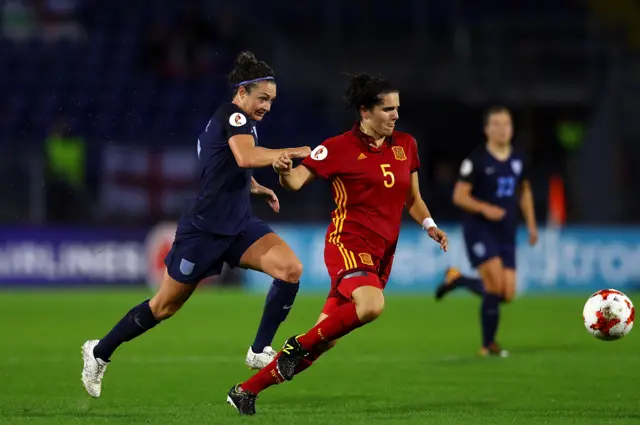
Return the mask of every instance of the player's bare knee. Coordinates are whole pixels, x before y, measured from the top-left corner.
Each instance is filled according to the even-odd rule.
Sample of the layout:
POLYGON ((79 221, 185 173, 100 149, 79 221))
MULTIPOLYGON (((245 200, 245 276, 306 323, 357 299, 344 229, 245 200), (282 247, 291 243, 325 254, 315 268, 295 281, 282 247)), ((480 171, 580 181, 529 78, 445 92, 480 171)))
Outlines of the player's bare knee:
POLYGON ((296 260, 288 261, 282 264, 278 269, 274 277, 285 282, 292 283, 297 283, 299 282, 303 272, 303 267, 301 263, 296 260))
POLYGON ((356 311, 359 318, 362 323, 367 323, 371 322, 375 320, 383 314, 384 308, 384 299, 381 295, 380 297, 373 297, 363 301, 356 303, 356 311))
POLYGON ((487 293, 499 295, 503 295, 504 287, 503 280, 499 274, 495 273, 485 273, 483 277, 483 284, 487 293))

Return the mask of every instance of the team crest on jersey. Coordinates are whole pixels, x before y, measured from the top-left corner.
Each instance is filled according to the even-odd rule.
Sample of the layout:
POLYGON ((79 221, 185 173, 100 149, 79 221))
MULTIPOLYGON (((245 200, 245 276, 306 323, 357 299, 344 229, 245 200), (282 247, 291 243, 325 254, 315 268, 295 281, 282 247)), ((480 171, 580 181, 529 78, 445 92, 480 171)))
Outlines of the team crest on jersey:
POLYGON ((322 145, 319 145, 313 150, 311 154, 311 158, 318 161, 324 160, 327 156, 328 155, 328 151, 326 147, 322 145))
POLYGON ((521 174, 523 165, 521 160, 517 160, 517 159, 511 161, 511 167, 514 173, 519 176, 521 174))
POLYGON ((407 159, 404 150, 402 146, 394 146, 392 148, 394 155, 395 159, 398 160, 403 161, 407 159))
POLYGON ((372 266, 374 265, 373 262, 371 255, 367 253, 359 253, 360 260, 362 264, 372 266))
POLYGON ((247 123, 247 119, 243 114, 239 113, 236 112, 231 115, 229 119, 229 124, 233 126, 234 127, 239 127, 243 126, 247 123))

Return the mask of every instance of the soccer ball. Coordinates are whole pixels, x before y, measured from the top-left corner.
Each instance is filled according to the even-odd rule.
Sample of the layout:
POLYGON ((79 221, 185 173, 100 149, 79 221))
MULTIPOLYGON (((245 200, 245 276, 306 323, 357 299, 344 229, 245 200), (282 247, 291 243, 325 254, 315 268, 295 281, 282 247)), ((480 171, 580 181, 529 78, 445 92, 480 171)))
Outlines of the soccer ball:
POLYGON ((626 295, 619 291, 612 289, 605 289, 597 292, 590 296, 585 305, 583 311, 583 318, 584 324, 588 332, 599 339, 608 341, 620 339, 630 332, 633 326, 635 317, 635 310, 631 301, 626 295))

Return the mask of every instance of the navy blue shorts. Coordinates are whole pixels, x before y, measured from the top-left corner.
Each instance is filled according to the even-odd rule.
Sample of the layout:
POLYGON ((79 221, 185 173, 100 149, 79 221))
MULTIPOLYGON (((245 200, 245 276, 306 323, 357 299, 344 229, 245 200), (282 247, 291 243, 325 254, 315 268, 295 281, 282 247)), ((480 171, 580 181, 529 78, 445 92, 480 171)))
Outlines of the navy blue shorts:
POLYGON ((252 217, 248 220, 245 231, 235 235, 219 235, 205 232, 197 228, 192 223, 180 223, 171 249, 165 258, 165 263, 169 276, 179 282, 186 284, 196 284, 208 277, 220 274, 224 263, 233 268, 238 266, 241 258, 248 248, 265 235, 274 232, 269 226, 258 218, 252 217))
POLYGON ((501 258, 504 268, 516 269, 516 251, 515 242, 511 243, 502 241, 495 233, 485 229, 475 227, 472 229, 464 228, 463 232, 467 254, 471 265, 475 268, 492 258, 497 257, 501 258))

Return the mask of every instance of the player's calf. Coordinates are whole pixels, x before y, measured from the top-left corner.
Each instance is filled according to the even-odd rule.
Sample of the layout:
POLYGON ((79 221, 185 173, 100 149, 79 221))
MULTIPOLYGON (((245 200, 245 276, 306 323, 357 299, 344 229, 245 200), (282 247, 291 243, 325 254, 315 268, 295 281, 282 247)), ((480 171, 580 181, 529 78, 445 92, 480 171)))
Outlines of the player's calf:
POLYGON ((159 304, 161 303, 154 303, 154 299, 151 299, 149 302, 151 310, 155 318, 158 322, 163 321, 170 318, 178 312, 182 307, 185 303, 172 303, 174 302, 159 304))
POLYGON ((96 359, 100 359, 106 362, 108 362, 115 351, 122 343, 129 341, 141 335, 156 326, 159 322, 154 315, 150 306, 149 299, 134 307, 96 344, 93 353, 96 359))
POLYGON ((288 283, 277 279, 273 281, 266 297, 263 313, 261 319, 255 338, 247 356, 246 363, 253 368, 262 368, 271 361, 275 357, 275 353, 270 352, 267 348, 271 345, 279 327, 286 319, 293 306, 299 288, 299 284, 288 283), (258 359, 257 363, 251 359, 258 359), (257 358, 262 356, 262 360, 257 358), (256 355, 251 356, 252 352, 256 355))
MULTIPOLYGON (((267 294, 262 317, 254 340, 249 351, 258 355, 265 352, 266 347, 271 345, 279 327, 286 319, 293 306, 299 287, 299 283, 303 270, 302 264, 288 245, 274 233, 269 233, 252 244, 244 253, 240 259, 240 266, 270 274, 274 280, 267 294)), ((259 366, 248 357, 250 357, 249 352, 246 361, 251 367, 259 366)))
POLYGON ((503 271, 503 303, 509 303, 514 299, 516 290, 516 270, 512 268, 505 267, 503 271))

